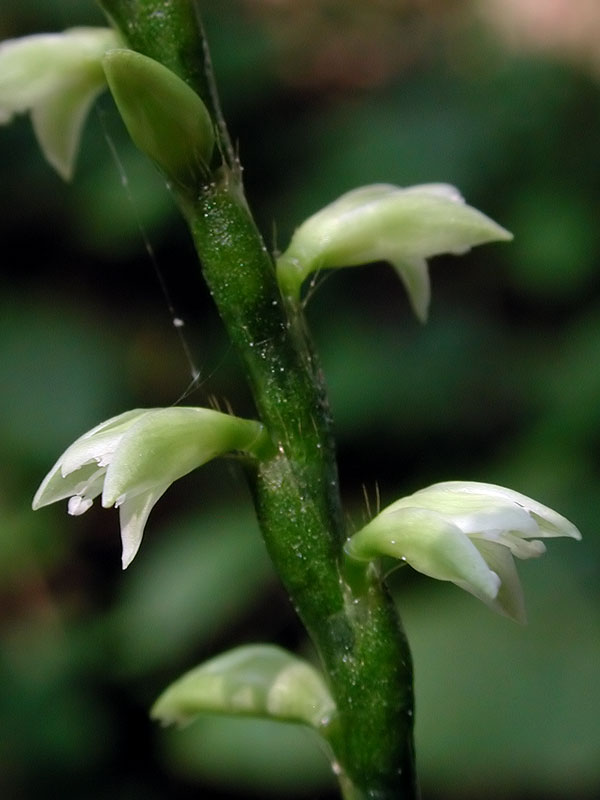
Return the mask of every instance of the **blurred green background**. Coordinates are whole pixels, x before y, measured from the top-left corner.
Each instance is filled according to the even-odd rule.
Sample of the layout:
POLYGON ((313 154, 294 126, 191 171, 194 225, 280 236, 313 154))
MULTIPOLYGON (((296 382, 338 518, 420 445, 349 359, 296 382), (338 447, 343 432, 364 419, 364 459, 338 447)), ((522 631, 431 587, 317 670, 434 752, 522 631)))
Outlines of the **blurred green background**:
MULTIPOLYGON (((349 516, 360 523, 380 493, 382 504, 434 481, 461 478, 503 483, 555 507, 581 527, 584 542, 553 541, 543 561, 519 564, 530 617, 526 628, 494 616, 467 594, 402 570, 391 578, 415 655, 418 757, 425 800, 596 798, 600 795, 600 540, 597 529, 600 499, 600 160, 600 16, 590 3, 572 2, 529 32, 516 4, 487 2, 374 0, 229 0, 205 3, 204 10, 225 110, 245 168, 248 195, 269 247, 284 247, 297 223, 341 193, 362 183, 450 181, 475 205, 515 233, 515 243, 476 249, 466 257, 434 260, 431 320, 424 328, 411 317, 402 287, 385 265, 340 272, 324 280, 307 307, 329 386, 339 446, 341 482, 349 516)), ((129 571, 121 574, 117 514, 95 510, 74 520, 56 506, 32 514, 30 500, 45 472, 71 440, 100 421, 131 407, 170 405, 189 388, 191 370, 157 272, 161 275, 202 381, 184 402, 202 406, 214 395, 240 414, 253 414, 239 365, 204 288, 188 237, 162 180, 128 142, 109 96, 102 97, 88 124, 74 181, 65 186, 42 160, 26 117, 0 131, 1 270, 0 275, 0 444, 4 466, 0 473, 0 794, 7 798, 57 797, 94 799, 336 797, 324 755, 308 732, 289 726, 205 718, 182 732, 158 729, 146 711, 163 686, 200 661, 240 642, 274 641, 306 654, 308 646, 265 555, 241 475, 228 463, 213 463, 174 485, 152 514, 140 553, 129 571)), ((92 0, 3 0, 0 39, 103 21, 92 0)), ((528 0, 520 9, 551 10, 547 0, 528 0)))

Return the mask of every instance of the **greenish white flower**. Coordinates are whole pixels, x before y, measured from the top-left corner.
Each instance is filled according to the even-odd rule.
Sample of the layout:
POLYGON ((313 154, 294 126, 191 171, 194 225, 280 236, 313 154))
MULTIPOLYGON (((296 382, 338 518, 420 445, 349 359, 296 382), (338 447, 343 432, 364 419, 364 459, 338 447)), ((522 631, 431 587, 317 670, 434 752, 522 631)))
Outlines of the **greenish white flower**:
POLYGON ((455 481, 436 484, 392 503, 348 541, 345 551, 352 559, 369 560, 382 555, 392 556, 408 563, 415 569, 431 577, 452 582, 479 598, 494 610, 521 622, 525 621, 523 595, 512 557, 526 559, 541 556, 546 550, 542 538, 567 537, 579 540, 581 535, 577 528, 560 514, 528 497, 506 488, 484 483, 455 481))
POLYGON ((113 30, 106 28, 77 27, 58 33, 39 34, 5 41, 0 44, 0 124, 9 122, 15 114, 30 112, 35 134, 44 156, 66 181, 71 178, 84 123, 93 101, 107 84, 100 60, 106 51, 118 45, 118 38, 113 30))
POLYGON ((137 409, 123 413, 100 424, 76 440, 61 456, 41 484, 33 500, 34 510, 69 497, 68 513, 79 516, 89 509, 97 496, 102 495, 102 507, 119 507, 123 569, 130 564, 139 549, 145 525, 151 510, 172 482, 215 457, 233 450, 259 455, 269 441, 262 424, 205 408, 173 407, 158 409, 137 409))
POLYGON ((511 234, 482 213, 467 205, 456 188, 446 184, 427 184, 404 188, 386 184, 374 184, 350 191, 306 220, 295 232, 287 249, 277 260, 278 281, 285 295, 298 298, 303 280, 310 274, 321 269, 362 265, 377 261, 387 261, 394 267, 405 285, 413 311, 422 322, 426 320, 430 298, 430 283, 426 259, 439 254, 464 254, 473 246, 493 241, 512 239, 511 234))

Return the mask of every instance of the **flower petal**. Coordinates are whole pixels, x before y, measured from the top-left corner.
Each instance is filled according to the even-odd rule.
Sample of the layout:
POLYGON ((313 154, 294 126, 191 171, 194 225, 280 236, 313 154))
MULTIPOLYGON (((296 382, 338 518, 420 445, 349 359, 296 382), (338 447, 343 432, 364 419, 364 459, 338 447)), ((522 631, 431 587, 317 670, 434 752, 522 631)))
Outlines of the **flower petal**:
POLYGON ((64 88, 33 108, 32 113, 32 123, 39 146, 46 159, 65 181, 71 180, 84 124, 91 106, 104 87, 103 83, 90 83, 86 76, 70 86, 64 88))
POLYGON ((425 259, 414 257, 395 258, 390 255, 388 259, 403 282, 407 292, 412 309, 420 322, 426 322, 431 295, 431 288, 428 267, 425 259))
POLYGON ((133 560, 139 549, 148 517, 153 507, 167 489, 171 482, 170 481, 160 486, 156 486, 153 490, 142 493, 130 498, 125 498, 119 505, 119 511, 122 546, 122 568, 126 569, 133 560))
POLYGON ((436 484, 416 494, 421 496, 431 490, 446 492, 450 495, 455 494, 457 503, 469 502, 466 498, 481 497, 483 502, 491 506, 497 503, 501 504, 506 503, 512 504, 528 513, 535 525, 526 530, 522 528, 508 528, 508 530, 519 531, 525 538, 540 537, 550 538, 555 537, 569 537, 580 541, 582 533, 567 519, 552 509, 527 496, 505 487, 487 483, 468 481, 450 481, 436 484))
POLYGON ((108 468, 103 492, 102 505, 108 507, 119 502, 121 497, 141 493, 163 484, 169 484, 215 457, 229 451, 249 449, 264 437, 264 427, 256 421, 242 419, 210 409, 185 407, 173 407, 153 411, 143 416, 128 429, 120 441, 108 468))
MULTIPOLYGON (((66 477, 61 474, 61 464, 60 459, 44 479, 37 491, 32 502, 32 508, 35 510, 59 501, 84 492, 99 470, 97 463, 86 464, 66 477)), ((95 496, 99 495, 102 489, 101 485, 95 496)), ((100 470, 103 474, 105 469, 100 470)))
POLYGON ((540 533, 538 525, 524 507, 499 493, 493 494, 479 490, 479 484, 458 481, 435 484, 398 501, 390 506, 386 511, 391 511, 398 507, 413 505, 430 509, 446 516, 467 535, 477 534, 496 541, 505 531, 514 531, 526 536, 536 536, 540 533))
MULTIPOLYGON (((522 588, 511 552, 503 545, 483 540, 473 540, 473 542, 491 569, 499 576, 501 583, 497 596, 491 600, 479 595, 475 595, 493 610, 522 624, 527 622, 522 588)), ((471 591, 468 586, 463 586, 467 591, 471 591)))
POLYGON ((113 417, 96 426, 78 438, 59 458, 43 480, 35 495, 32 505, 34 510, 82 492, 100 467, 105 467, 124 431, 133 421, 149 411, 146 409, 136 409, 113 417))
POLYGON ((378 210, 378 247, 389 252, 399 248, 408 256, 426 258, 443 253, 462 254, 474 246, 491 241, 512 239, 511 234, 488 217, 477 210, 465 204, 459 192, 453 187, 436 184, 432 187, 427 185, 398 189, 381 200, 378 210))
POLYGON ((85 71, 99 86, 104 82, 100 60, 105 51, 118 45, 118 36, 111 28, 77 27, 58 33, 39 34, 3 41, 0 45, 0 108, 6 120, 14 114, 27 111, 73 80, 73 75, 85 71))
POLYGON ((479 541, 484 540, 501 545, 509 549, 512 555, 520 559, 527 559, 541 557, 546 551, 546 547, 543 542, 536 539, 526 539, 520 532, 516 533, 508 531, 494 532, 495 535, 485 534, 486 535, 472 534, 470 537, 476 545, 479 541))
POLYGON ((107 466, 123 435, 133 423, 148 414, 153 413, 157 409, 135 409, 113 417, 98 425, 78 438, 65 452, 56 463, 60 465, 62 475, 66 477, 83 465, 93 463, 102 466, 107 466))
POLYGON ((84 513, 93 505, 93 501, 90 497, 78 495, 74 495, 69 499, 68 506, 68 511, 69 515, 76 516, 82 515, 84 513))
POLYGON ((71 28, 63 33, 41 34, 6 41, 0 44, 0 124, 9 122, 14 114, 31 111, 35 133, 44 155, 63 178, 68 179, 71 175, 83 124, 92 102, 106 84, 101 65, 102 54, 119 43, 117 33, 109 28, 80 28, 71 28))
POLYGON ((476 547, 462 531, 438 513, 426 509, 411 507, 398 509, 392 513, 386 510, 355 534, 346 544, 346 551, 349 556, 358 560, 369 560, 380 555, 388 555, 405 561, 418 571, 435 579, 451 581, 479 597, 492 601, 497 595, 501 579, 488 566, 476 547))

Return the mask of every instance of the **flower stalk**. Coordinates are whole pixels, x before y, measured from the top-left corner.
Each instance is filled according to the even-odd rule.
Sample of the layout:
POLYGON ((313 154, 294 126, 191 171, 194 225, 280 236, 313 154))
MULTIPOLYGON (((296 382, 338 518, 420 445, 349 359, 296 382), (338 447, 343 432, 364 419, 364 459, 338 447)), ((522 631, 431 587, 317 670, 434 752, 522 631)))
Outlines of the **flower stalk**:
POLYGON ((330 741, 347 797, 376 797, 382 800, 416 797, 412 736, 412 670, 408 646, 389 595, 376 575, 371 576, 360 597, 352 596, 343 576, 342 548, 345 537, 328 409, 320 372, 303 326, 289 315, 275 278, 274 266, 245 202, 239 166, 232 154, 216 98, 207 51, 194 4, 131 0, 103 0, 102 5, 130 48, 162 63, 197 91, 211 113, 220 145, 214 149, 223 154, 221 163, 214 166, 209 180, 199 182, 192 200, 189 192, 177 195, 202 263, 203 272, 230 337, 242 359, 260 417, 276 446, 276 453, 248 470, 262 531, 274 565, 318 650, 339 712, 337 730, 331 732, 330 741))

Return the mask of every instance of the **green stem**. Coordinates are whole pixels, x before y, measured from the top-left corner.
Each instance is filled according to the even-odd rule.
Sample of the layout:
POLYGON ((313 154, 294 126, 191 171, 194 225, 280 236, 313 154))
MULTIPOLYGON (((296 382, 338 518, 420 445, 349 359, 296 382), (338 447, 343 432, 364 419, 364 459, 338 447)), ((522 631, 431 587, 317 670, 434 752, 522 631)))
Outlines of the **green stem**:
POLYGON ((206 280, 234 346, 241 356, 259 414, 277 448, 274 456, 261 462, 249 478, 261 527, 272 560, 321 657, 339 709, 339 717, 331 727, 330 742, 345 799, 410 800, 417 795, 412 742, 412 669, 409 649, 392 602, 375 570, 370 570, 350 587, 344 574, 342 552, 345 535, 330 418, 323 381, 299 308, 284 302, 276 282, 273 263, 258 232, 244 197, 239 166, 233 157, 218 105, 204 39, 194 3, 180 0, 103 0, 102 5, 131 47, 167 65, 201 94, 214 117, 221 140, 222 162, 215 164, 210 182, 177 199, 189 225, 206 280))

